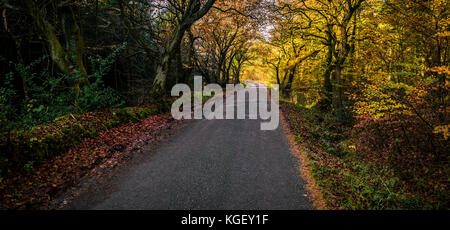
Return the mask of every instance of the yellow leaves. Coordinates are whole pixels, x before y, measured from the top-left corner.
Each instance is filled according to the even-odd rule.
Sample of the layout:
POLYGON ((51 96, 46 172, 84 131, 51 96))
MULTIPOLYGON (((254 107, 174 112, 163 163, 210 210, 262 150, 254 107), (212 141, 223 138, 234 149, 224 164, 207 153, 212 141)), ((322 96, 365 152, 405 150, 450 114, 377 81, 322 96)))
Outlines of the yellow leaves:
POLYGON ((288 70, 293 68, 300 63, 310 57, 318 53, 318 51, 313 51, 306 55, 299 57, 296 58, 288 63, 288 65, 284 68, 282 69, 284 70, 288 70))
POLYGON ((412 87, 402 83, 385 82, 387 83, 374 85, 370 84, 366 85, 365 88, 362 100, 358 101, 355 105, 354 109, 357 114, 371 117, 375 119, 380 119, 385 117, 389 115, 402 114, 409 114, 410 112, 407 105, 404 104, 397 100, 391 95, 388 93, 393 89, 403 89, 408 95, 411 92, 416 92, 420 93, 420 91, 412 87))
POLYGON ((445 9, 447 7, 448 3, 448 1, 446 0, 434 0, 432 1, 431 2, 431 6, 434 10, 438 11, 437 10, 445 9))
POLYGON ((449 131, 450 127, 450 124, 446 124, 448 125, 443 125, 434 127, 433 133, 438 134, 442 134, 445 140, 447 140, 450 135, 449 131))

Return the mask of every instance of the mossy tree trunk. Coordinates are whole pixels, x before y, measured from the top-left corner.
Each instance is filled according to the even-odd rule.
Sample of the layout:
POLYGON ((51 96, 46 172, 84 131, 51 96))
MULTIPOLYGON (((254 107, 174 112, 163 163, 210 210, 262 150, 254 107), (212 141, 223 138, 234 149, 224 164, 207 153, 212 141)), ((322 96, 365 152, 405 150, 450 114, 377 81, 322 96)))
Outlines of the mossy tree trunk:
POLYGON ((80 27, 76 20, 73 10, 71 6, 59 6, 58 10, 61 10, 63 15, 61 19, 64 31, 67 27, 69 31, 65 31, 65 34, 70 34, 63 43, 60 40, 57 35, 55 28, 47 19, 45 10, 43 9, 32 0, 25 0, 25 4, 30 15, 34 20, 38 28, 47 41, 50 52, 50 56, 52 60, 57 66, 61 72, 67 75, 72 75, 72 76, 78 72, 80 77, 77 81, 74 86, 78 92, 80 88, 80 85, 89 85, 88 75, 84 63, 85 48, 84 41, 80 27), (71 40, 75 40, 75 48, 68 47, 64 48, 62 44, 68 44, 71 40), (75 55, 75 63, 71 63, 70 56, 75 55))
POLYGON ((185 33, 191 26, 195 22, 205 15, 214 4, 216 0, 209 0, 201 7, 201 0, 189 0, 184 9, 179 9, 181 17, 176 23, 175 29, 169 38, 166 44, 164 53, 160 63, 157 68, 156 76, 154 80, 151 93, 153 97, 159 98, 160 97, 166 97, 167 92, 171 85, 166 85, 177 81, 177 77, 180 73, 172 73, 171 70, 172 62, 179 66, 174 69, 177 72, 181 70, 181 61, 177 61, 177 55, 179 55, 182 39, 185 33))

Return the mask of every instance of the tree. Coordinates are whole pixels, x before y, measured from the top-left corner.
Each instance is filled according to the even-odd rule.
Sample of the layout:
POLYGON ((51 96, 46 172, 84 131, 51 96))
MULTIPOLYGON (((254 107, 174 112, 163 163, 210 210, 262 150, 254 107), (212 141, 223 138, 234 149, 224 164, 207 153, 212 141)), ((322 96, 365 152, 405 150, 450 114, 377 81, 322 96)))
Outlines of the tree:
POLYGON ((170 20, 173 30, 167 37, 164 46, 163 54, 157 69, 153 85, 152 94, 164 96, 168 87, 172 84, 176 83, 179 79, 179 74, 181 71, 181 63, 180 48, 183 37, 185 33, 194 23, 205 15, 211 8, 216 0, 209 0, 202 5, 202 1, 198 0, 181 1, 175 0, 169 0, 161 4, 160 6, 169 10, 170 14, 170 20), (173 63, 175 67, 175 71, 170 71, 170 68, 173 63))
MULTIPOLYGON (((20 0, 18 1, 5 3, 3 6, 11 10, 23 12, 32 19, 37 32, 45 39, 50 52, 50 56, 61 72, 67 75, 72 75, 79 74, 79 76, 74 86, 79 92, 80 85, 89 85, 88 74, 84 63, 85 55, 85 49, 84 38, 79 24, 75 14, 78 2, 63 2, 55 0, 38 1, 30 0, 20 0), (63 37, 58 36, 59 33, 64 33, 63 37), (73 62, 71 59, 72 54, 75 57, 73 62), (53 16, 57 20, 52 19, 53 16)), ((20 41, 18 44, 20 50, 20 41)))
POLYGON ((234 81, 238 81, 239 77, 235 74, 239 74, 243 65, 248 59, 245 54, 248 50, 249 45, 254 38, 257 30, 259 13, 256 7, 260 0, 252 1, 218 1, 211 11, 197 23, 193 32, 196 39, 195 45, 197 50, 196 61, 196 65, 199 71, 203 73, 209 82, 218 83, 222 85, 230 83, 230 73, 234 74, 234 81))

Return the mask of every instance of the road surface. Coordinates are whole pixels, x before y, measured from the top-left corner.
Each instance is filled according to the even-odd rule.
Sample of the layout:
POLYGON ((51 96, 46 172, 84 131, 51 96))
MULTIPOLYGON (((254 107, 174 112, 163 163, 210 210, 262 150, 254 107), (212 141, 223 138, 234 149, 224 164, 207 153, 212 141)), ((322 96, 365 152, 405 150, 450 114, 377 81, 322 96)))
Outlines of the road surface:
MULTIPOLYGON (((217 209, 221 210, 236 209, 254 210, 265 209, 273 210, 284 209, 312 209, 311 201, 305 196, 304 182, 298 172, 299 163, 290 152, 290 147, 281 125, 276 130, 268 131, 260 131, 261 120, 246 120, 192 120, 170 140, 161 144, 149 160, 133 165, 122 175, 114 177, 109 183, 112 191, 97 191, 82 195, 73 202, 71 209, 163 209, 202 210, 217 209)), ((250 82, 249 87, 263 87, 263 85, 250 82)), ((236 102, 243 103, 248 100, 236 102)))

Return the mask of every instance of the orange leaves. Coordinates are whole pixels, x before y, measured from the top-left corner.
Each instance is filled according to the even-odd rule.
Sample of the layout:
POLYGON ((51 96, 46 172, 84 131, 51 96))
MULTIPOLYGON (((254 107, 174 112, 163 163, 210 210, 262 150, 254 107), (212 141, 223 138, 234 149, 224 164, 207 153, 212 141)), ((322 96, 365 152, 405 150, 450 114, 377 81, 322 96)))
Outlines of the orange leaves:
POLYGON ((435 66, 437 67, 428 68, 427 71, 430 71, 435 73, 440 74, 450 75, 450 67, 446 66, 435 66))
POLYGON ((441 134, 446 141, 450 135, 450 131, 449 133, 450 128, 450 124, 446 124, 448 125, 441 125, 434 127, 433 133, 437 134, 441 134))

